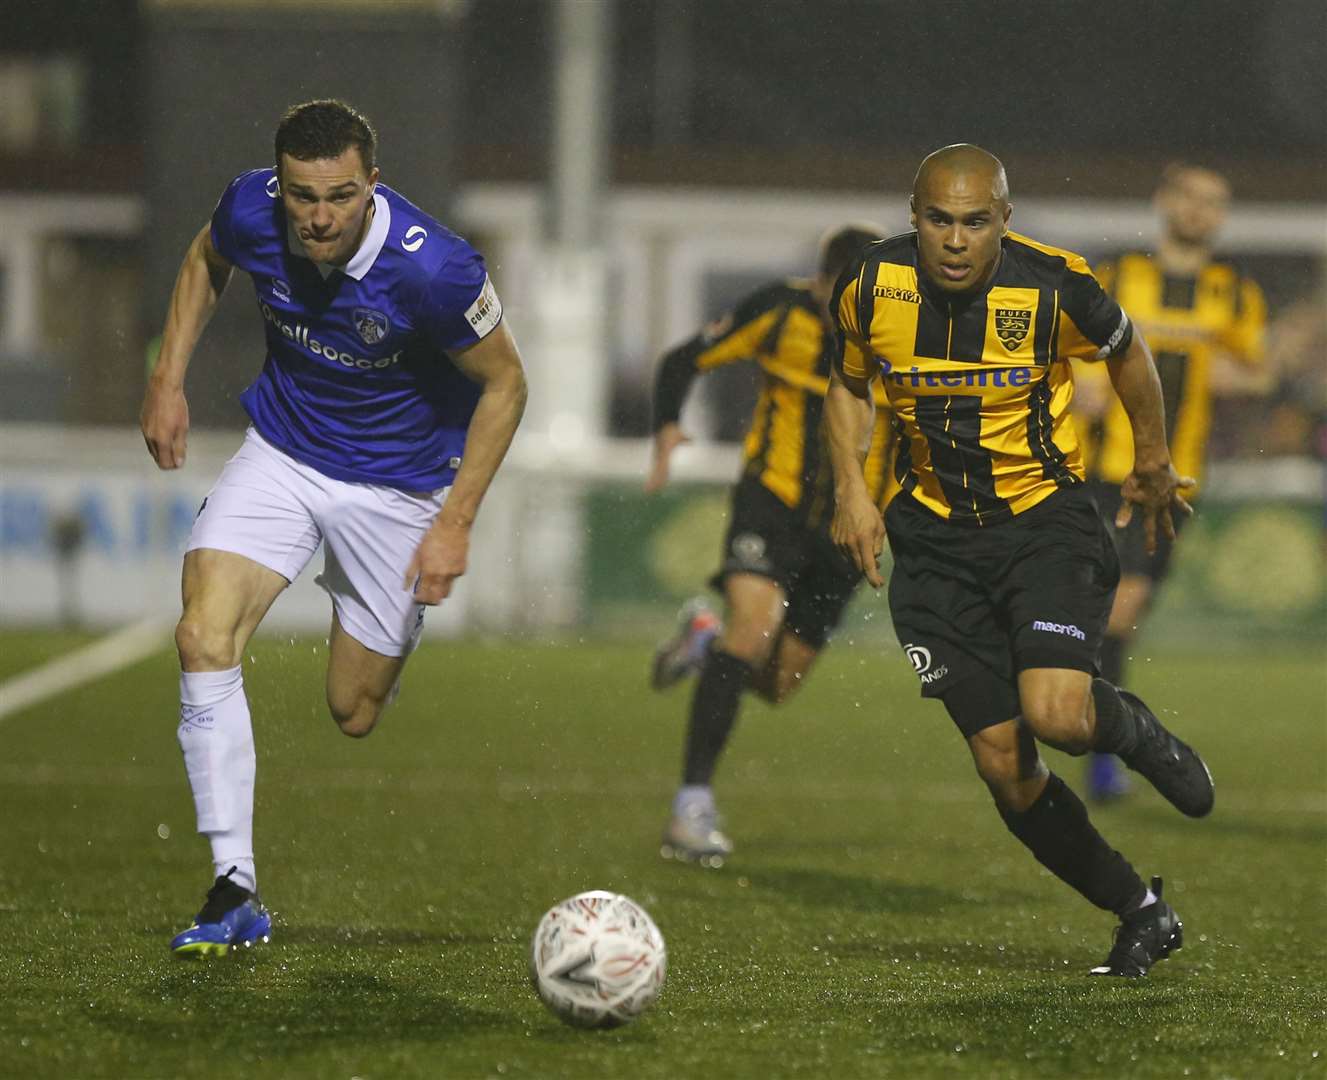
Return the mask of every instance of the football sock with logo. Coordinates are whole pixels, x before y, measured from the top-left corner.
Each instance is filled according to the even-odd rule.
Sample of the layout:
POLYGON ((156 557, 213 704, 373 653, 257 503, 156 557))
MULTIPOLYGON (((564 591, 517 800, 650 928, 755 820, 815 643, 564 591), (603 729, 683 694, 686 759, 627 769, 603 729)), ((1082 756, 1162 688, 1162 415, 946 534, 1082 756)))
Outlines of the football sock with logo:
POLYGON ((1095 716, 1095 723, 1091 748, 1093 752, 1111 754, 1127 754, 1135 748, 1138 738, 1138 728, 1133 709, 1121 696, 1116 686, 1099 677, 1092 681, 1091 690, 1095 716))
POLYGON ((1057 775, 1051 774, 1045 788, 1031 807, 1020 813, 999 808, 1001 816, 1011 833, 1031 851, 1037 861, 1095 905, 1120 916, 1139 907, 1147 897, 1147 888, 1137 873, 1124 857, 1108 845, 1092 825, 1082 802, 1057 775))
POLYGON ((1101 679, 1117 687, 1123 685, 1123 673, 1125 665, 1127 643, 1125 639, 1108 634, 1103 638, 1100 654, 1101 679))
POLYGON ((751 664, 716 647, 712 647, 707 656, 693 696, 685 748, 683 781, 685 785, 709 786, 719 757, 730 735, 736 720, 741 695, 751 674, 751 664))
POLYGON ((252 831, 256 760, 250 715, 243 688, 240 666, 225 671, 182 673, 180 681, 181 710, 178 735, 197 812, 197 829, 210 840, 216 875, 222 876, 234 866, 233 882, 256 892, 252 831))

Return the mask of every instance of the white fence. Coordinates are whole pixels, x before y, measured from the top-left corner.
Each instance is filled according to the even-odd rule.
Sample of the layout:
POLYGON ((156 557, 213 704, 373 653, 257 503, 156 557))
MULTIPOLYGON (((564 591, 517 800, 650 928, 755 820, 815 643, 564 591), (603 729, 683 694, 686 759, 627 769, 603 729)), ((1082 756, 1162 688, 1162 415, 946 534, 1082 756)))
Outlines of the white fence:
MULTIPOLYGON (((242 440, 238 433, 192 433, 184 469, 160 472, 149 458, 136 429, 73 429, 44 425, 0 425, 0 624, 52 624, 64 621, 110 627, 149 617, 178 615, 180 561, 196 512, 224 463, 242 440), (76 551, 62 555, 54 538, 62 522, 77 522, 82 537, 76 551)), ((569 453, 527 437, 517 442, 484 504, 472 543, 469 571, 452 597, 429 615, 429 633, 570 627, 582 620, 581 571, 584 546, 578 500, 589 483, 616 480, 637 483, 644 475, 648 447, 643 441, 619 442, 569 453)), ((322 561, 318 553, 309 571, 279 599, 266 622, 268 630, 325 630, 331 616, 328 601, 312 580, 322 561)), ((737 472, 735 447, 683 448, 677 473, 680 482, 729 483, 737 472)))
MULTIPOLYGON (((429 633, 567 631, 617 634, 645 619, 666 621, 680 592, 698 591, 717 564, 727 486, 739 472, 737 449, 726 445, 696 445, 680 450, 673 495, 649 500, 640 495, 649 449, 643 440, 591 443, 572 453, 531 436, 519 438, 483 507, 473 538, 469 570, 453 597, 429 615, 429 633)), ((37 425, 6 425, 0 436, 0 624, 53 624, 64 620, 105 627, 178 614, 180 557, 197 509, 228 455, 240 444, 240 434, 193 433, 186 468, 166 474, 155 469, 135 429, 73 430, 37 425), (54 539, 60 521, 79 520, 83 541, 76 554, 62 556, 54 539)), ((1323 466, 1301 458, 1214 467, 1205 486, 1205 506, 1280 503, 1322 506, 1323 466)), ((1293 561, 1292 599, 1316 606, 1325 586, 1310 514, 1289 533, 1274 533, 1283 570, 1293 561)), ((325 631, 331 610, 310 571, 277 602, 266 624, 268 631, 325 631)), ((1263 564, 1231 548, 1231 571, 1244 580, 1263 564)), ((1276 592, 1268 581, 1258 591, 1276 592)))

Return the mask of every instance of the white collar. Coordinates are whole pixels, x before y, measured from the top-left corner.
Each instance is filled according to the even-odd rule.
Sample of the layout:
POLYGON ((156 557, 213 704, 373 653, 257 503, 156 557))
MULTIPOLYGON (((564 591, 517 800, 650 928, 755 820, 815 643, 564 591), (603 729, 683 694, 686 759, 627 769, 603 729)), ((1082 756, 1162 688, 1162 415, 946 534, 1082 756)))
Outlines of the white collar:
MULTIPOLYGON (((384 196, 377 192, 373 194, 374 205, 374 217, 358 249, 343 268, 324 263, 314 262, 315 266, 325 280, 335 271, 339 271, 356 280, 361 280, 372 267, 386 240, 390 224, 390 207, 384 196)), ((308 258, 292 223, 288 219, 287 224, 288 249, 291 253, 303 258, 308 258)))

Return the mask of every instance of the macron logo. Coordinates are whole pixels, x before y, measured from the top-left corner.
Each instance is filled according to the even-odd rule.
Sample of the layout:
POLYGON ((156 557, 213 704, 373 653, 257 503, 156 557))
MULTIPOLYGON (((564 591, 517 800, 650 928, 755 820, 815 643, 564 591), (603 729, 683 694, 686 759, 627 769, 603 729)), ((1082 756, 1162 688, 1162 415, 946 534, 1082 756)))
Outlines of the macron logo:
POLYGON ((1066 635, 1082 641, 1086 641, 1086 635, 1081 629, 1074 625, 1056 623, 1040 620, 1033 620, 1032 629, 1042 631, 1066 635))

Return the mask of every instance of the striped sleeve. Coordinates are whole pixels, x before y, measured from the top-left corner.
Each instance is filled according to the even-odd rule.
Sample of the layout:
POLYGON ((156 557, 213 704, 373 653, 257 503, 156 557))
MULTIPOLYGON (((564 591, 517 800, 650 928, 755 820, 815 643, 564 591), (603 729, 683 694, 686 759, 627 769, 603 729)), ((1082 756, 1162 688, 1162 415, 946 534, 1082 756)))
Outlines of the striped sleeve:
POLYGON ((863 335, 860 313, 861 285, 865 269, 865 260, 859 259, 850 264, 839 278, 831 297, 830 310, 834 325, 834 363, 843 374, 858 379, 868 379, 876 373, 870 361, 871 351, 863 335))
POLYGON ((652 424, 655 431, 667 423, 677 422, 693 381, 699 373, 727 364, 758 357, 779 320, 785 305, 786 285, 774 284, 758 290, 744 299, 731 310, 708 323, 698 334, 670 350, 662 357, 656 370, 653 400, 652 424))
POLYGON ((1061 311, 1061 325, 1059 335, 1059 357, 1086 360, 1101 360, 1120 355, 1129 347, 1133 336, 1132 323, 1116 301, 1102 286, 1081 257, 1072 254, 1066 258, 1064 272, 1059 291, 1061 311))
POLYGON ((1251 278, 1241 278, 1238 285, 1235 315, 1231 324, 1221 336, 1222 345, 1235 355, 1238 360, 1251 365, 1260 365, 1264 358, 1265 347, 1266 303, 1262 290, 1251 278))

